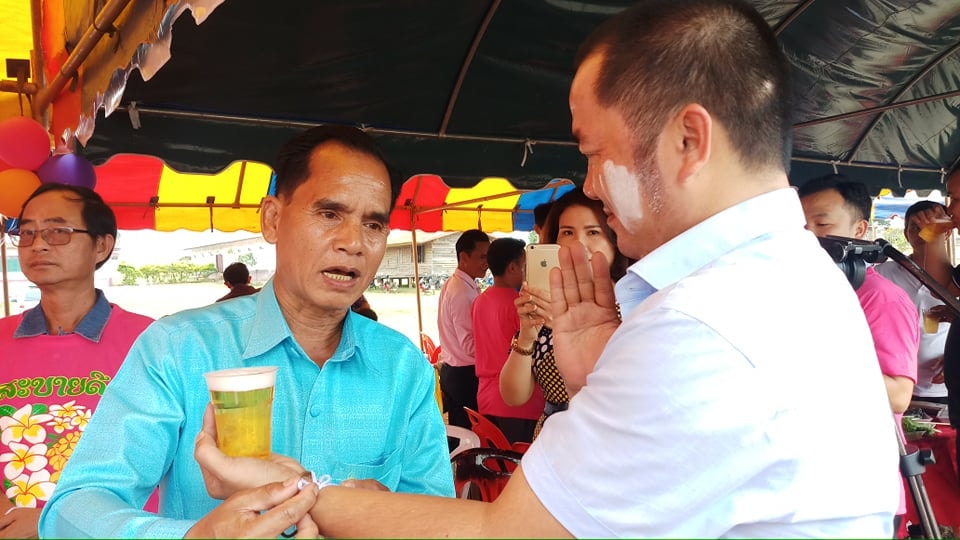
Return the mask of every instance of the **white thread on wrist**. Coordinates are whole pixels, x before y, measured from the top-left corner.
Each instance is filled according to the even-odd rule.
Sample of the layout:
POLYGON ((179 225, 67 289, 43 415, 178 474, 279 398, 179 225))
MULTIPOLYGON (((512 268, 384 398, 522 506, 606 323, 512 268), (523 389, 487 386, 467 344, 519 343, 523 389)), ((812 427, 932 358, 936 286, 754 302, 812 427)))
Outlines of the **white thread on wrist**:
POLYGON ((313 471, 308 471, 303 473, 297 483, 298 490, 302 491, 306 486, 312 483, 316 485, 318 489, 322 489, 328 486, 335 485, 330 474, 324 474, 318 478, 313 471))

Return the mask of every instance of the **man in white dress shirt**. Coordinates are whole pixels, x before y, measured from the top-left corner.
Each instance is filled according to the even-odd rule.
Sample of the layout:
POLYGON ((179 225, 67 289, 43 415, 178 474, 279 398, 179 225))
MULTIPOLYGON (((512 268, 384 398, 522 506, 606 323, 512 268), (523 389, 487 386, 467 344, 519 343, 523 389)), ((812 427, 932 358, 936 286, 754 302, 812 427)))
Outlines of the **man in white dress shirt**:
POLYGON ((476 360, 472 316, 472 305, 481 292, 475 279, 483 278, 488 268, 487 253, 490 243, 489 237, 482 231, 474 229, 463 232, 455 246, 458 263, 456 271, 447 280, 441 289, 438 307, 438 328, 441 348, 440 359, 440 381, 444 409, 448 412, 448 424, 470 429, 470 423, 463 406, 477 411, 477 395, 479 382, 475 369, 476 360))
MULTIPOLYGON (((570 94, 573 130, 588 164, 583 191, 603 202, 621 252, 639 260, 617 284, 624 320, 619 320, 607 261, 582 249, 561 248, 561 268, 551 275, 555 353, 566 382, 582 386, 567 410, 547 424, 496 501, 489 504, 331 487, 321 489, 310 516, 325 536, 480 537, 891 537, 900 480, 887 473, 898 461, 894 428, 868 327, 852 288, 808 230, 797 195, 786 179, 791 147, 789 67, 770 28, 752 6, 737 0, 647 0, 619 13, 597 28, 581 48, 570 94), (858 405, 857 433, 840 448, 825 443, 826 430, 836 421, 837 408, 822 397, 844 395, 858 405)), ((209 445, 197 448, 197 458, 208 474, 229 479, 235 489, 287 478, 295 471, 261 460, 231 461, 209 445)))

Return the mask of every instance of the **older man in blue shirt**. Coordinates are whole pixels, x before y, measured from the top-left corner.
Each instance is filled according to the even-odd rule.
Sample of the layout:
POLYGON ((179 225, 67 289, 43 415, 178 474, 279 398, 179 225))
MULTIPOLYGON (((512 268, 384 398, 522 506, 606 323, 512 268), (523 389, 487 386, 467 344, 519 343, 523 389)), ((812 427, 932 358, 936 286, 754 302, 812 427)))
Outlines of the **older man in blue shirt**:
POLYGON ((421 352, 404 336, 349 310, 371 281, 385 251, 392 196, 390 174, 382 156, 370 137, 352 128, 325 126, 309 130, 289 141, 278 155, 276 196, 267 196, 262 205, 263 238, 277 246, 277 272, 259 294, 176 314, 160 320, 141 335, 106 394, 41 518, 40 533, 45 537, 182 537, 219 502, 207 495, 192 449, 209 399, 202 373, 232 367, 278 366, 273 413, 272 451, 298 459, 308 469, 329 474, 336 483, 349 479, 372 479, 393 491, 452 496, 453 484, 443 422, 434 400, 434 374, 421 352), (157 484, 161 492, 159 516, 138 510, 157 484))

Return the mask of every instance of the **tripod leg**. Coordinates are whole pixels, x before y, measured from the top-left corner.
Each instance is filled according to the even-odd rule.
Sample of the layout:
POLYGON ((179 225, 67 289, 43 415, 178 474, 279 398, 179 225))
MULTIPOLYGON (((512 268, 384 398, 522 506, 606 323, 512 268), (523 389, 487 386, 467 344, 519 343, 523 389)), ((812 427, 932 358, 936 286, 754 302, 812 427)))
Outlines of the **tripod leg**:
POLYGON ((931 507, 929 501, 922 479, 918 476, 910 476, 908 480, 918 515, 926 538, 933 539, 940 539, 940 534, 939 527, 931 507))

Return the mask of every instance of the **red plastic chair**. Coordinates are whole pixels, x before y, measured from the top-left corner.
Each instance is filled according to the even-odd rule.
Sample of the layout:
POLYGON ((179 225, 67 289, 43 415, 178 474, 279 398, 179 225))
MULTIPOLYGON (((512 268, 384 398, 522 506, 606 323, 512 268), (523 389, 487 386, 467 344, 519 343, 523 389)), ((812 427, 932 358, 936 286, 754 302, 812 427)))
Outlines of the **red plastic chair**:
POLYGON ((529 447, 529 443, 523 442, 519 442, 511 444, 503 433, 495 424, 478 412, 466 407, 464 407, 471 425, 471 429, 480 436, 482 447, 490 447, 505 450, 509 450, 517 452, 521 454, 529 447))
POLYGON ((455 488, 458 498, 472 499, 490 502, 496 499, 506 484, 523 456, 518 452, 487 447, 488 448, 471 448, 463 451, 451 459, 454 475, 455 488), (507 471, 503 469, 505 463, 507 471))
POLYGON ((420 332, 422 349, 426 354, 429 359, 431 359, 431 363, 435 363, 433 359, 435 352, 438 348, 433 340, 425 333, 420 332))
POLYGON ((444 412, 442 396, 442 392, 440 388, 439 369, 438 361, 441 347, 435 345, 432 339, 425 333, 421 333, 422 347, 428 359, 435 369, 435 399, 442 414, 444 412))

